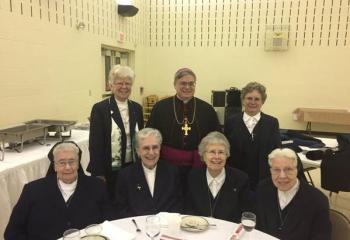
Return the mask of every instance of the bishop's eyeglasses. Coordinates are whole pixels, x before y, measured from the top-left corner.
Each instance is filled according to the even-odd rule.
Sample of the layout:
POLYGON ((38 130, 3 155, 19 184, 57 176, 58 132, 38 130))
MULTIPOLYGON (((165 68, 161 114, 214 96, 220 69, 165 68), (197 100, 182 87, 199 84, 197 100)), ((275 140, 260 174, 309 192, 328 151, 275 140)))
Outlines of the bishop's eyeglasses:
POLYGON ((179 81, 179 85, 182 87, 186 87, 193 88, 196 86, 196 82, 194 81, 184 82, 186 81, 179 81))

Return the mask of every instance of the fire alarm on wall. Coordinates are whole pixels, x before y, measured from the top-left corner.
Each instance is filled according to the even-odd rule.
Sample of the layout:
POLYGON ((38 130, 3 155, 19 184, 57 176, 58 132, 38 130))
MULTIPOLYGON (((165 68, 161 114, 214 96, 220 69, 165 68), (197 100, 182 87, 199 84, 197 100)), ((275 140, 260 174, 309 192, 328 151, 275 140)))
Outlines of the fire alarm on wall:
POLYGON ((121 32, 118 32, 117 36, 117 40, 118 42, 123 43, 125 40, 125 33, 120 31, 121 32))
POLYGON ((269 25, 271 26, 266 26, 265 39, 265 51, 284 51, 288 50, 289 46, 288 47, 289 28, 290 30, 289 25, 269 25))

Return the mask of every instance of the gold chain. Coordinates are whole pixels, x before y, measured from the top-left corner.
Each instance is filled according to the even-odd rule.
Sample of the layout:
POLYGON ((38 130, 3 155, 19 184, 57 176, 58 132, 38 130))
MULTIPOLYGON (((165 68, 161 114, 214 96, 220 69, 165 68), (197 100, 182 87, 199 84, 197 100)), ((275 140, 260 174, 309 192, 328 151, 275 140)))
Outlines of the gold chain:
MULTIPOLYGON (((177 123, 177 124, 181 125, 184 123, 184 119, 186 118, 185 116, 181 123, 180 121, 179 121, 177 116, 175 102, 175 97, 177 96, 174 96, 173 99, 173 107, 175 119, 177 123)), ((187 123, 191 125, 191 123, 192 125, 195 119, 196 109, 196 99, 194 96, 194 107, 192 120, 189 122, 187 123)))

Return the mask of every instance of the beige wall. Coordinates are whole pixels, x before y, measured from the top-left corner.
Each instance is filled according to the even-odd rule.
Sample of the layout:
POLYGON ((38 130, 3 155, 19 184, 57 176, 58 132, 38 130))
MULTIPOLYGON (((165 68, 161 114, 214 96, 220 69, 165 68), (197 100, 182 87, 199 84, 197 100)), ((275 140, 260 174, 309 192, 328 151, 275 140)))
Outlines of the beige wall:
MULTIPOLYGON (((305 124, 292 121, 291 112, 298 107, 340 108, 349 109, 350 97, 346 90, 350 88, 348 61, 350 55, 348 27, 349 3, 345 1, 324 1, 310 0, 306 1, 278 0, 273 2, 265 0, 253 1, 226 0, 216 1, 182 1, 175 5, 165 1, 135 1, 140 10, 137 16, 132 18, 122 18, 116 15, 114 1, 93 2, 78 0, 75 7, 75 1, 59 1, 57 11, 54 4, 38 6, 38 2, 14 1, 11 10, 8 1, 0 1, 0 127, 6 126, 37 118, 58 118, 85 121, 89 114, 92 104, 100 99, 103 92, 103 73, 100 50, 102 44, 134 52, 131 65, 135 68, 136 76, 132 97, 141 103, 140 87, 144 87, 144 94, 173 95, 174 91, 172 84, 174 72, 180 67, 189 66, 198 74, 197 96, 210 102, 210 90, 222 90, 233 86, 240 88, 250 81, 261 81, 268 89, 268 99, 262 110, 279 118, 281 127, 303 129, 305 124), (265 26, 279 23, 289 27, 289 50, 284 52, 264 52, 265 26), (78 21, 84 21, 87 25, 84 31, 77 31, 74 23, 78 21), (119 43, 116 36, 119 31, 126 33, 126 43, 119 43), (41 18, 37 13, 42 12, 41 18)), ((349 131, 350 127, 322 125, 315 125, 313 129, 324 131, 349 131)))
MULTIPOLYGON (((350 109, 350 98, 347 92, 350 87, 348 60, 350 56, 349 2, 328 0, 323 1, 313 0, 304 1, 286 0, 252 0, 242 1, 238 0, 202 1, 189 0, 180 2, 176 5, 152 0, 147 17, 150 19, 150 47, 146 48, 148 59, 145 86, 148 93, 173 94, 172 80, 174 73, 179 67, 188 66, 196 72, 199 80, 196 91, 197 96, 210 101, 211 90, 222 90, 232 87, 242 88, 248 81, 258 81, 267 86, 268 98, 262 110, 277 117, 282 128, 304 129, 306 124, 292 121, 292 111, 298 107, 331 108, 350 109), (289 47, 288 51, 277 52, 265 51, 265 32, 274 27, 277 33, 281 27, 285 36, 283 40, 289 47), (168 81, 168 88, 163 82, 168 81)), ((332 126, 325 124, 313 124, 313 129, 321 131, 350 131, 350 126, 332 126)))
MULTIPOLYGON (((160 66, 153 71, 149 71, 145 84, 147 93, 158 93, 162 95, 169 95, 174 94, 173 81, 173 76, 177 68, 185 66, 191 67, 197 74, 198 82, 196 89, 196 95, 210 102, 210 97, 211 90, 223 90, 232 87, 242 88, 248 81, 259 81, 267 87, 268 98, 263 108, 264 112, 279 117, 281 128, 290 128, 301 129, 305 128, 305 123, 299 123, 292 120, 292 111, 298 107, 333 108, 349 109, 350 98, 348 92, 350 85, 348 78, 350 71, 348 67, 349 48, 328 48, 306 49, 296 48, 286 52, 265 52, 261 49, 208 48, 204 49, 196 48, 149 48, 148 50, 152 56, 152 61, 148 63, 147 68, 152 69, 151 65, 160 66), (164 60, 170 58, 171 55, 171 61, 164 60)), ((314 124, 312 129, 326 131, 347 131, 350 129, 342 126, 335 127, 314 124)))
MULTIPOLYGON (((118 17, 113 8, 116 2, 88 2, 79 0, 77 7, 74 1, 54 1, 48 6, 46 1, 42 1, 41 7, 36 0, 32 4, 26 2, 16 1, 12 1, 12 10, 8 1, 0 1, 0 105, 0 127, 10 126, 26 121, 39 118, 60 119, 87 121, 92 104, 100 100, 104 90, 104 70, 102 65, 101 46, 105 45, 121 49, 128 49, 131 53, 131 65, 135 65, 135 51, 143 42, 142 31, 136 30, 142 23, 142 13, 136 18, 130 19, 118 17), (117 41, 118 31, 124 31, 127 40, 123 43, 117 41), (86 25, 84 30, 78 31, 74 25, 79 21, 83 21, 86 25), (84 2, 84 12, 80 6, 84 2), (58 4, 57 11, 54 3, 58 4), (65 10, 63 14, 63 3, 65 10)), ((141 84, 142 79, 137 79, 136 86, 141 84)), ((140 101, 140 97, 134 93, 136 99, 140 101)))

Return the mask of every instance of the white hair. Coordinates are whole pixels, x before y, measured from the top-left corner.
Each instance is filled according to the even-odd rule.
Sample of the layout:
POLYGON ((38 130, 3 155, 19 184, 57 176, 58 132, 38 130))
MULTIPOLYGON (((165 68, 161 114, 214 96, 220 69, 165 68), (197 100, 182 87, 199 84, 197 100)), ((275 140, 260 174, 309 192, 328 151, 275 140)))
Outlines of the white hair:
POLYGON ((109 84, 113 84, 117 79, 122 79, 126 78, 130 80, 133 84, 135 75, 133 70, 130 67, 126 66, 116 65, 112 67, 109 73, 108 79, 109 83, 109 84))
POLYGON ((284 157, 289 159, 293 161, 293 164, 296 168, 297 166, 297 157, 296 153, 292 150, 288 148, 276 148, 278 149, 274 149, 268 156, 268 162, 271 168, 272 164, 272 162, 275 158, 280 157, 284 157))
POLYGON ((140 141, 150 136, 155 136, 155 137, 159 146, 160 145, 162 144, 162 136, 158 129, 150 128, 143 128, 143 129, 138 132, 137 132, 135 140, 135 147, 138 148, 139 146, 140 141))
POLYGON ((75 144, 68 142, 64 142, 59 144, 54 148, 53 152, 54 160, 57 153, 58 152, 64 150, 69 150, 75 153, 76 157, 76 160, 79 160, 79 149, 75 144))
POLYGON ((202 158, 206 150, 207 145, 214 144, 220 144, 224 146, 225 147, 226 155, 228 158, 230 155, 230 145, 225 135, 217 131, 213 131, 206 135, 201 141, 198 147, 198 153, 202 158))

